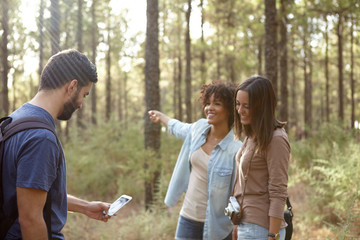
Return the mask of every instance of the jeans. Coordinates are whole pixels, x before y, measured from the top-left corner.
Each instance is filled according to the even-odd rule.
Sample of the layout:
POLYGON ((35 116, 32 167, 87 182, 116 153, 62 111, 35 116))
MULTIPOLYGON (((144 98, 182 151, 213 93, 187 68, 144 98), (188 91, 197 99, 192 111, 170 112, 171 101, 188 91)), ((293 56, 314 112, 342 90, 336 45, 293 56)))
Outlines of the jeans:
MULTIPOLYGON (((248 239, 255 240, 267 240, 268 236, 269 230, 263 227, 256 224, 244 222, 239 225, 237 229, 238 233, 238 240, 248 239)), ((286 231, 284 227, 279 231, 280 235, 280 240, 284 240, 286 231)))
MULTIPOLYGON (((204 223, 202 222, 198 222, 184 217, 180 215, 178 221, 175 237, 176 240, 201 240, 203 236, 204 223)), ((232 238, 232 234, 230 231, 230 234, 223 240, 231 240, 232 238)))

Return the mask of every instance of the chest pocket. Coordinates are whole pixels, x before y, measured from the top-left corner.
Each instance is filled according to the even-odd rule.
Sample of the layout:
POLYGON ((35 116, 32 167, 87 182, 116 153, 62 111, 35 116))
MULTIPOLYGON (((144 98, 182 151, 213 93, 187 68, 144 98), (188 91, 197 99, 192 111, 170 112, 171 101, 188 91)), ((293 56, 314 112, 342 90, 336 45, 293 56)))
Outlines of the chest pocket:
POLYGON ((214 187, 219 188, 229 188, 231 184, 232 169, 228 168, 222 168, 218 167, 213 169, 213 176, 212 183, 214 187))

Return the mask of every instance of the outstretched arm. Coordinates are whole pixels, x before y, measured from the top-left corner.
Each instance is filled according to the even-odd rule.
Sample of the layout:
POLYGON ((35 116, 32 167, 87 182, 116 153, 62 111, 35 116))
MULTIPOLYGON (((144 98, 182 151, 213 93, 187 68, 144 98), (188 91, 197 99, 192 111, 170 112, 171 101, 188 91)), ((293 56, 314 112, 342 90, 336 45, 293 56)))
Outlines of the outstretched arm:
POLYGON ((81 213, 93 219, 94 219, 106 222, 110 218, 108 215, 104 214, 104 211, 107 212, 111 204, 102 202, 94 201, 90 202, 85 200, 80 199, 70 195, 67 195, 68 205, 68 211, 76 212, 81 213))
POLYGON ((162 122, 167 128, 168 124, 168 123, 170 119, 168 116, 161 112, 156 110, 151 110, 148 112, 150 120, 154 122, 155 123, 162 122))

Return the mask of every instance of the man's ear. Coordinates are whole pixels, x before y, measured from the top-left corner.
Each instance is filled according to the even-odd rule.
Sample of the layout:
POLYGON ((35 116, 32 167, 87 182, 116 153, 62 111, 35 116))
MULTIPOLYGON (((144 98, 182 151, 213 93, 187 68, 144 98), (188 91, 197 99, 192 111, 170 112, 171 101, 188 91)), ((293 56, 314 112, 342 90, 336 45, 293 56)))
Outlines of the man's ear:
POLYGON ((74 80, 72 80, 67 84, 66 88, 66 92, 71 95, 75 92, 77 91, 78 86, 78 82, 75 78, 74 80))

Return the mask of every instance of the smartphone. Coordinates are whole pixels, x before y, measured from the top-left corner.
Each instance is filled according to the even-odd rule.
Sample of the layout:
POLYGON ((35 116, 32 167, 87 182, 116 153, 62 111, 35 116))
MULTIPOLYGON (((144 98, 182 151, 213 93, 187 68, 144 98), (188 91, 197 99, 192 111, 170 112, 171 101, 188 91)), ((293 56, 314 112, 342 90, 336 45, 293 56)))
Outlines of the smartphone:
POLYGON ((130 201, 131 201, 132 197, 127 195, 121 195, 116 201, 112 203, 108 211, 107 215, 111 216, 113 215, 120 209, 130 201))

